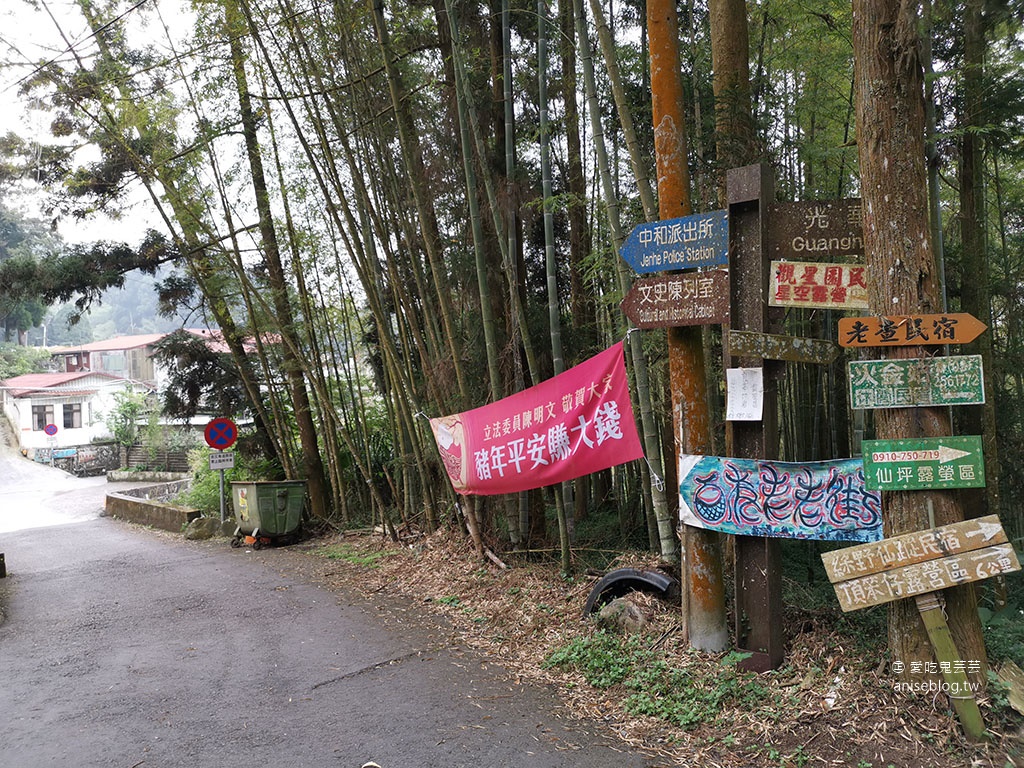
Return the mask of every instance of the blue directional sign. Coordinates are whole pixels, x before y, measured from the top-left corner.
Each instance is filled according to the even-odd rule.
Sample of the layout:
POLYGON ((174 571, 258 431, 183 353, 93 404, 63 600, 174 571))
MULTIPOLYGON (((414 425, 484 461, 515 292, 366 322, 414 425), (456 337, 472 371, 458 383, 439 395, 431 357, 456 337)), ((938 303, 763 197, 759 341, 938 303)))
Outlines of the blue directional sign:
POLYGON ((642 224, 633 229, 620 250, 620 254, 636 273, 648 273, 662 271, 724 265, 728 264, 728 218, 726 209, 673 219, 642 224))

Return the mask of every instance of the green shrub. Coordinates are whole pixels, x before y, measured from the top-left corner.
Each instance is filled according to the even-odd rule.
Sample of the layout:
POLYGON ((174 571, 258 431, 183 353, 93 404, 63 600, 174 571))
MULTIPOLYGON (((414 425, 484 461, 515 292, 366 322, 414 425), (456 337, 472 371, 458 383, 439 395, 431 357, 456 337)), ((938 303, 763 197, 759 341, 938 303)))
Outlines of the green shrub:
MULTIPOLYGON (((219 470, 209 470, 209 457, 211 449, 204 447, 189 451, 188 455, 189 467, 192 480, 190 488, 179 496, 178 501, 185 505, 199 509, 206 515, 220 515, 219 470)), ((232 514, 230 483, 234 481, 244 481, 262 479, 258 473, 259 467, 255 467, 243 460, 236 454, 236 466, 232 469, 224 471, 224 484, 225 506, 228 516, 232 514)))
POLYGON ((728 653, 710 673, 698 675, 689 670, 671 668, 659 653, 646 647, 642 636, 636 635, 624 639, 602 630, 589 636, 578 638, 551 653, 544 661, 544 666, 573 669, 582 674, 589 684, 597 688, 606 689, 620 684, 629 692, 624 702, 626 713, 656 717, 685 729, 716 720, 722 710, 729 706, 743 706, 752 709, 770 702, 771 693, 753 674, 741 672, 735 664, 746 656, 738 653, 728 653))

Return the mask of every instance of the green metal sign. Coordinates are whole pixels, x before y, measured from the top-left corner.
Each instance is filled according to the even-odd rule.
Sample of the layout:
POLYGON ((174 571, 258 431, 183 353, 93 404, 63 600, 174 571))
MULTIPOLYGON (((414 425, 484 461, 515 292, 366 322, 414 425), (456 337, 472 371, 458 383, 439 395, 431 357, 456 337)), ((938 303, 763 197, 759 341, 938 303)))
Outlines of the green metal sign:
POLYGON ((906 490, 968 488, 985 487, 985 480, 982 441, 980 436, 952 436, 948 437, 890 440, 866 440, 862 442, 866 488, 873 490, 906 490))
POLYGON ((850 403, 853 409, 897 408, 923 406, 980 404, 985 402, 981 355, 964 356, 856 361, 849 362, 850 403))

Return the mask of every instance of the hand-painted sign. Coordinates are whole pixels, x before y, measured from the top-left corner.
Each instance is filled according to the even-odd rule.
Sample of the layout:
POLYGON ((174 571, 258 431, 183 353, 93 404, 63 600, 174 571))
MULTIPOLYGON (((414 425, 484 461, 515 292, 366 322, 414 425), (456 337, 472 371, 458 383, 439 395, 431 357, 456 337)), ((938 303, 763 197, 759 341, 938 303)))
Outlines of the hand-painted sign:
POLYGON ((778 261, 771 261, 769 306, 789 306, 813 308, 868 308, 868 301, 866 280, 867 267, 863 265, 778 261))
POLYGON ((567 480, 643 457, 630 402, 623 358, 623 342, 619 343, 562 374, 495 403, 466 412, 429 420, 446 470, 456 493, 487 495, 519 492, 567 480))
POLYGON ((721 266, 728 263, 728 211, 723 210, 642 224, 633 229, 620 249, 620 254, 636 273, 644 273, 700 267, 721 266))
POLYGON ((805 338, 728 329, 726 333, 726 347, 731 355, 742 357, 749 356, 770 359, 821 364, 829 364, 839 356, 840 349, 836 344, 826 339, 805 338))
POLYGON ((969 343, 979 336, 988 327, 968 313, 915 315, 847 318, 839 319, 839 344, 844 347, 874 347, 897 346, 940 345, 969 343))
POLYGON ((231 447, 237 441, 238 431, 234 422, 227 418, 216 418, 209 422, 204 431, 204 434, 207 445, 218 450, 224 450, 231 447))
POLYGON ((881 495, 866 488, 861 459, 803 463, 682 455, 680 459, 680 514, 683 522, 690 525, 731 534, 839 541, 877 542, 882 536, 881 495))
POLYGON ((701 271, 637 279, 621 303, 621 309, 631 322, 639 328, 655 328, 713 324, 720 324, 727 321, 729 314, 729 285, 728 272, 724 270, 701 271))
POLYGON ((979 404, 985 402, 981 355, 963 356, 927 358, 889 359, 865 361, 850 361, 849 366, 850 400, 852 409, 871 409, 941 405, 962 405, 979 404))
POLYGON ((820 555, 844 611, 855 610, 1020 570, 1020 565, 996 515, 993 515, 885 539, 875 543, 839 549, 820 555))
POLYGON ((894 440, 864 440, 862 446, 867 487, 876 490, 905 490, 985 487, 985 477, 982 444, 980 436, 951 436, 947 437, 894 440))
POLYGON ((861 202, 859 198, 817 201, 777 202, 770 204, 768 212, 768 254, 773 259, 801 260, 864 255, 864 247, 861 202))

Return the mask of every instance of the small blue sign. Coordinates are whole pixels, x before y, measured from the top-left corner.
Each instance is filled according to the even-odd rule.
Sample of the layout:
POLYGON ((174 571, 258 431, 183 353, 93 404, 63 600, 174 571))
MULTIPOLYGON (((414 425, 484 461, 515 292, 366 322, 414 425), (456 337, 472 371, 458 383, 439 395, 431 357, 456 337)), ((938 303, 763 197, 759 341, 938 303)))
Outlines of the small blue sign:
POLYGON ((633 229, 620 250, 621 257, 638 273, 647 273, 671 270, 727 265, 729 236, 727 210, 721 210, 673 219, 642 224, 633 229))

